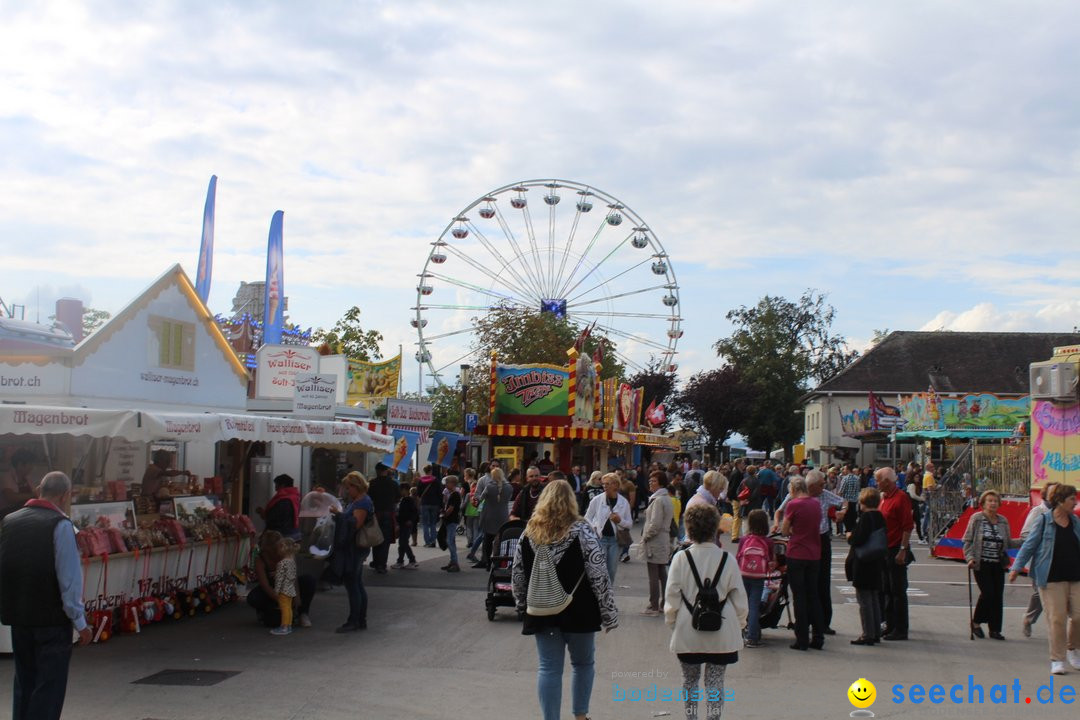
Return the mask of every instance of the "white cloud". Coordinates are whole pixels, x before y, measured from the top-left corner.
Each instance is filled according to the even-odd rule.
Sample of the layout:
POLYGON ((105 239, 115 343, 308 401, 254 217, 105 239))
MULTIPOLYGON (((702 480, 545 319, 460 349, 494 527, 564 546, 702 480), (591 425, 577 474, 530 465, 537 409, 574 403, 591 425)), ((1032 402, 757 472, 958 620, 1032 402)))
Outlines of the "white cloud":
POLYGON ((1080 299, 1053 303, 1032 309, 1014 310, 1003 310, 990 303, 981 303, 961 312, 943 310, 919 329, 925 331, 947 330, 968 332, 991 331, 1014 332, 1071 332, 1080 326, 1080 299))

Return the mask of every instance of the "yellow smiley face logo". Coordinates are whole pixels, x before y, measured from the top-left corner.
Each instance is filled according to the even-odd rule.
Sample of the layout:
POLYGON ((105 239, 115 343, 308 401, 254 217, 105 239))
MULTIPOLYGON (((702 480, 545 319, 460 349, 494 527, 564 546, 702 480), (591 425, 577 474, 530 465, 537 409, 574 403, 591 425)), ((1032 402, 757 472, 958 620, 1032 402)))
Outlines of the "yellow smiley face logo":
POLYGON ((864 678, 860 678, 851 685, 848 689, 848 696, 849 700, 854 707, 862 709, 870 707, 874 702, 876 698, 876 688, 872 683, 864 678))

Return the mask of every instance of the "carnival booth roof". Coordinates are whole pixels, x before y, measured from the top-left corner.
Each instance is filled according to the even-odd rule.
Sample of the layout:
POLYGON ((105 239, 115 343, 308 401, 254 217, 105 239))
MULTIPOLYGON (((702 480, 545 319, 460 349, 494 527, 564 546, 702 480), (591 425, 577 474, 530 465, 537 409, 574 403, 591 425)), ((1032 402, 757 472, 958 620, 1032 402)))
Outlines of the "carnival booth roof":
POLYGON ((162 440, 223 442, 232 439, 325 447, 386 453, 393 451, 393 438, 370 430, 354 422, 342 421, 315 421, 263 416, 217 413, 185 413, 151 412, 129 409, 99 409, 19 405, 0 405, 0 432, 21 435, 65 435, 121 438, 132 442, 162 440))

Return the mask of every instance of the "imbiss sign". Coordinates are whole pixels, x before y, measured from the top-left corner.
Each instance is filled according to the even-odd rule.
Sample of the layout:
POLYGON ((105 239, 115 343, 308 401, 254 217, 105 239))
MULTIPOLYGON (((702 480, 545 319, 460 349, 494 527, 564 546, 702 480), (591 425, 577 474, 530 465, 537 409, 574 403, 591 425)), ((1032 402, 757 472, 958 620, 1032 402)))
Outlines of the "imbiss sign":
POLYGON ((298 375, 319 373, 319 355, 316 349, 304 346, 264 345, 257 351, 256 392, 257 397, 269 399, 292 399, 294 392, 295 379, 298 375))
POLYGON ((305 417, 333 418, 335 410, 337 379, 334 375, 305 373, 294 376, 294 414, 305 417))

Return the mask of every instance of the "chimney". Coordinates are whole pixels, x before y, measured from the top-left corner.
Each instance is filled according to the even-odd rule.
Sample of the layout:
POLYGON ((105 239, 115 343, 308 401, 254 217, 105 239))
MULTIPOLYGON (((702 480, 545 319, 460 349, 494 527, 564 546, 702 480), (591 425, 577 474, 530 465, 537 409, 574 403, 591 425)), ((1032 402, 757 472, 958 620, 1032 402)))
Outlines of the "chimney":
POLYGON ((61 325, 71 334, 77 345, 83 338, 83 321, 84 307, 82 301, 72 298, 61 298, 56 301, 56 320, 61 325))

